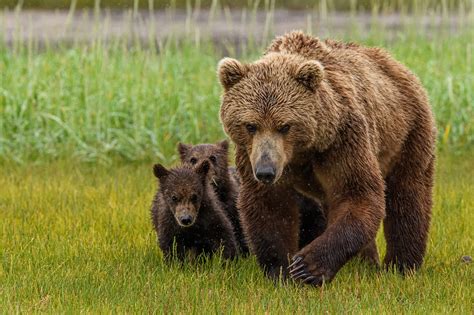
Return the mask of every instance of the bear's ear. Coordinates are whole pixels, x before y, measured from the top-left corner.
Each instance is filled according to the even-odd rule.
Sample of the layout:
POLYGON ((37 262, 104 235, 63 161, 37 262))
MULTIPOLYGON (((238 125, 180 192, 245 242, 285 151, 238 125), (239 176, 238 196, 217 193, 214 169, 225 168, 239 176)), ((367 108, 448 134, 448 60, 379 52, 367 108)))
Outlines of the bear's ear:
POLYGON ((180 142, 177 147, 179 152, 181 161, 184 161, 189 151, 192 147, 192 145, 188 145, 180 142))
POLYGON ((225 140, 221 141, 217 143, 218 147, 222 149, 222 151, 226 153, 228 152, 229 144, 228 140, 225 140))
POLYGON ((324 69, 320 62, 314 60, 310 60, 300 65, 297 69, 295 75, 296 80, 310 90, 315 91, 318 86, 323 78, 324 74, 324 69))
POLYGON ((247 69, 245 65, 241 64, 238 60, 231 58, 224 58, 218 62, 218 76, 221 84, 226 91, 228 90, 242 79, 247 73, 247 69))
POLYGON ((196 173, 200 175, 204 178, 205 178, 209 170, 210 166, 209 162, 206 160, 205 159, 196 169, 196 173))
POLYGON ((168 176, 170 172, 162 165, 160 164, 155 164, 153 167, 153 172, 156 177, 161 180, 168 176))

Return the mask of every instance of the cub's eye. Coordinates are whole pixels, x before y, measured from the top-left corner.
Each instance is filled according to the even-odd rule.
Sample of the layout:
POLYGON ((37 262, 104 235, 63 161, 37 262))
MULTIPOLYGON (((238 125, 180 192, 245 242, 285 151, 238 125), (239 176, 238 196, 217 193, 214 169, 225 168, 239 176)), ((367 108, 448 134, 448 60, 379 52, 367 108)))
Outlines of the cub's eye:
POLYGON ((193 158, 190 159, 190 163, 194 165, 197 163, 197 159, 193 157, 193 158))
POLYGON ((209 159, 212 163, 216 163, 217 159, 216 160, 216 156, 212 155, 209 157, 209 159))
POLYGON ((192 203, 193 202, 196 202, 197 200, 197 195, 195 194, 193 194, 190 199, 192 203))
POLYGON ((252 124, 246 124, 246 128, 247 130, 250 134, 254 134, 257 130, 257 129, 256 125, 252 124))
POLYGON ((174 194, 171 198, 171 199, 173 202, 177 202, 178 200, 177 196, 174 196, 174 194))
POLYGON ((278 132, 282 134, 284 134, 288 133, 289 129, 290 129, 290 125, 286 124, 284 125, 279 128, 278 127, 278 132))

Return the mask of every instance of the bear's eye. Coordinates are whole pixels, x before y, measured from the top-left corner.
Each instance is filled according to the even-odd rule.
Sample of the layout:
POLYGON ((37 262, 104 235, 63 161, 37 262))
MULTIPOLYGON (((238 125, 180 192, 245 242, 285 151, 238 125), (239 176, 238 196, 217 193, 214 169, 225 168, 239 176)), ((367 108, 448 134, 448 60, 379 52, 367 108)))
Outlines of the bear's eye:
POLYGON ((212 163, 216 163, 217 159, 216 160, 216 156, 212 155, 209 157, 209 159, 212 163))
POLYGON ((171 198, 171 199, 173 202, 177 202, 178 200, 177 196, 173 195, 171 198))
POLYGON ((193 203, 197 201, 197 195, 195 194, 193 194, 190 199, 192 201, 190 202, 194 202, 193 203))
POLYGON ((257 130, 257 129, 256 125, 252 124, 246 124, 246 128, 247 130, 250 134, 254 134, 257 130))
POLYGON ((289 129, 290 129, 290 125, 286 124, 278 128, 278 132, 282 134, 284 134, 288 133, 289 129))
POLYGON ((190 163, 194 165, 197 163, 197 159, 193 157, 193 158, 190 159, 190 163))

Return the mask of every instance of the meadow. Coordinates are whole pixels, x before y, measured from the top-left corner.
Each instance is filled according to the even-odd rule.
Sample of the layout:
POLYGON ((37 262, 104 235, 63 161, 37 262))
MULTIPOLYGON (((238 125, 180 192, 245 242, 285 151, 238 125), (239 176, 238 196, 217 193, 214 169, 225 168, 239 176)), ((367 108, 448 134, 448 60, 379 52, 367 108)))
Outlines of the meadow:
MULTIPOLYGON (((258 57, 267 42, 253 39, 235 46, 193 36, 141 43, 129 38, 106 41, 101 39, 55 47, 42 46, 36 41, 0 45, 0 311, 5 312, 103 312, 244 313, 354 313, 472 313, 474 309, 474 265, 462 261, 461 256, 474 256, 474 159, 474 110, 473 27, 454 29, 442 24, 435 32, 425 33, 416 25, 409 25, 399 30, 379 29, 376 24, 367 34, 350 27, 343 39, 384 47, 419 76, 429 94, 438 127, 438 155, 433 220, 425 263, 419 272, 403 277, 393 272, 376 270, 355 259, 345 266, 331 283, 319 288, 274 284, 263 277, 253 257, 225 263, 217 257, 204 263, 182 267, 164 264, 151 227, 148 210, 156 185, 150 166, 157 161, 170 165, 177 162, 176 145, 178 141, 195 143, 216 141, 225 137, 218 119, 220 89, 215 74, 217 61, 226 54, 250 61, 258 57)), ((382 257, 385 250, 381 230, 377 241, 382 257)), ((463 15, 472 24, 473 14, 470 10, 463 15)))

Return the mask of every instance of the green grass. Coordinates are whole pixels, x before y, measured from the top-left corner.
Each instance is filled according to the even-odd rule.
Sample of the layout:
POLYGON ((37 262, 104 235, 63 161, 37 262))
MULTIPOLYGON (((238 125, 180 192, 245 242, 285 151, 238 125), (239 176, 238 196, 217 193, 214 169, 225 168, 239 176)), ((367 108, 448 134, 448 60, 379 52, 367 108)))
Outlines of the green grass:
MULTIPOLYGON (((350 312, 389 313, 443 313, 466 314, 473 312, 474 290, 474 265, 462 263, 460 259, 464 254, 473 256, 474 202, 472 191, 474 176, 472 162, 467 154, 462 158, 440 157, 438 166, 434 213, 425 264, 419 272, 406 278, 390 272, 376 272, 360 261, 352 261, 343 268, 332 283, 322 288, 274 285, 264 277, 253 258, 247 258, 225 265, 216 259, 201 265, 189 265, 182 269, 164 264, 150 223, 148 209, 156 184, 148 164, 117 164, 113 167, 60 162, 26 167, 15 165, 5 166, 0 169, 0 206, 1 210, 0 231, 0 309, 5 312, 21 311, 29 313, 33 311, 62 312, 92 312, 116 310, 121 312, 238 313, 350 312)), ((379 250, 384 253, 383 236, 378 235, 379 250)))
MULTIPOLYGON (((125 40, 106 45, 99 41, 91 45, 39 52, 22 46, 0 49, 0 154, 0 160, 30 161, 72 158, 81 161, 106 162, 115 159, 130 161, 160 160, 168 163, 176 161, 175 146, 178 141, 198 143, 217 140, 224 137, 218 117, 220 88, 215 74, 217 62, 223 55, 220 49, 204 41, 198 44, 187 42, 178 44, 171 39, 155 49, 127 48, 125 40)), ((349 39, 359 39, 363 43, 385 47, 419 76, 428 91, 435 114, 439 131, 439 148, 454 151, 474 145, 474 86, 473 45, 474 31, 467 30, 455 35, 439 33, 435 40, 406 31, 401 31, 395 39, 386 40, 383 32, 375 32, 362 39, 360 34, 353 34, 349 39)), ((251 60, 257 58, 260 48, 245 46, 244 59, 251 60)))
POLYGON ((53 51, 31 56, 4 51, 0 55, 0 113, 3 118, 0 124, 0 157, 16 160, 73 156, 86 161, 100 161, 115 156, 128 160, 140 160, 153 158, 166 159, 179 139, 188 141, 200 139, 204 141, 223 136, 217 117, 219 88, 214 77, 216 58, 202 50, 188 47, 178 50, 167 49, 160 55, 145 51, 127 51, 119 48, 110 50, 96 47, 70 50, 58 53, 53 51))

